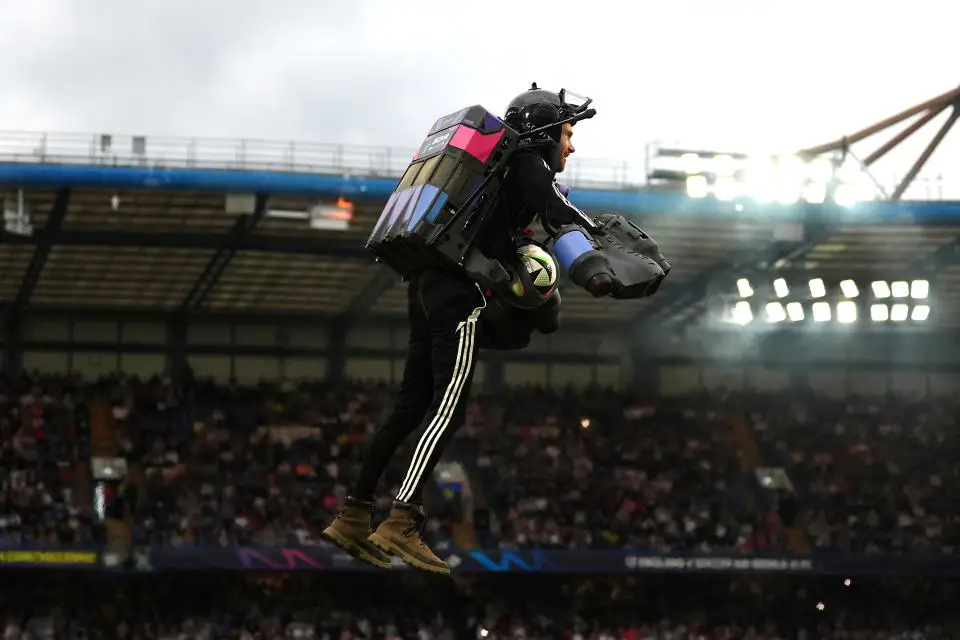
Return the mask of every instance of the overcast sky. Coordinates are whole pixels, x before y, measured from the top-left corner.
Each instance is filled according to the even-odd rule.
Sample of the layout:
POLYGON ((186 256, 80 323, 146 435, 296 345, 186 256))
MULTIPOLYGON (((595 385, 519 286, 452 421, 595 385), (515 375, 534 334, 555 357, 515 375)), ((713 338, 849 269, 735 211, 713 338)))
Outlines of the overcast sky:
MULTIPOLYGON (((326 0, 8 0, 0 3, 0 129, 272 138, 414 147, 435 118, 475 102, 498 112, 533 80, 549 88, 567 87, 593 97, 600 115, 577 128, 578 156, 640 160, 644 143, 661 138, 696 146, 781 152, 824 142, 953 88, 959 81, 954 0, 598 0, 584 1, 326 0)), ((932 168, 960 180, 960 126, 932 162, 932 168)), ((878 168, 882 174, 904 171, 926 142, 921 141, 878 168)))

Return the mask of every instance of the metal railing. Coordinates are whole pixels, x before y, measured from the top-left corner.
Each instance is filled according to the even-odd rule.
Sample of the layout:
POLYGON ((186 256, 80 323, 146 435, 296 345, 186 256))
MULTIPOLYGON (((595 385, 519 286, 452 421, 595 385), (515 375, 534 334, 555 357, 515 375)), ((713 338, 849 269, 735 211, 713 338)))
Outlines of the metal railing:
MULTIPOLYGON (((316 143, 206 138, 186 138, 98 134, 83 134, 0 131, 0 162, 125 166, 152 168, 185 168, 332 174, 377 178, 399 178, 413 157, 415 149, 316 143)), ((646 182, 645 162, 642 158, 636 162, 571 158, 563 181, 573 186, 618 189, 639 187, 646 182)))
MULTIPOLYGON (((185 168, 304 173, 398 179, 414 155, 414 149, 339 144, 273 141, 253 139, 187 138, 120 135, 0 131, 0 162, 122 166, 153 168, 185 168)), ((561 181, 572 186, 584 188, 635 189, 646 185, 649 153, 658 143, 652 143, 637 160, 610 160, 572 157, 561 181)), ((957 196, 957 189, 944 189, 952 183, 940 177, 920 176, 906 193, 906 198, 937 200, 957 196)), ((889 194, 899 180, 899 176, 883 176, 879 181, 889 194)))

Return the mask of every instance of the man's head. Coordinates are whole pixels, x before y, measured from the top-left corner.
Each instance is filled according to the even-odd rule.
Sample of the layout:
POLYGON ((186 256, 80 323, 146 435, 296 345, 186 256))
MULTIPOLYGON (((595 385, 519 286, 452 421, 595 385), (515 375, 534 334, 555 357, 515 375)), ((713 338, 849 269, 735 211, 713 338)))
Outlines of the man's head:
POLYGON ((560 166, 558 172, 563 172, 565 168, 568 157, 577 151, 572 141, 574 130, 573 124, 569 123, 565 123, 562 127, 560 139, 560 166))
POLYGON ((589 99, 571 102, 566 99, 568 95, 578 98, 562 90, 558 93, 541 89, 534 83, 531 89, 517 96, 508 106, 504 119, 507 124, 517 130, 521 135, 521 144, 538 151, 554 172, 560 173, 565 169, 567 157, 576 151, 571 139, 573 133, 573 123, 558 124, 564 120, 581 114, 590 103, 589 99), (530 135, 524 140, 524 133, 538 131, 530 135))

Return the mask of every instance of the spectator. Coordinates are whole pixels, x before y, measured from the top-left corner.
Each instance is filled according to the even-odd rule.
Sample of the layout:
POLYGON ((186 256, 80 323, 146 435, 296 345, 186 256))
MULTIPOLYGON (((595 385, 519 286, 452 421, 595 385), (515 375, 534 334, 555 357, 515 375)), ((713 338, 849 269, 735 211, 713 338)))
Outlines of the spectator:
POLYGON ((51 378, 25 377, 14 384, 5 384, 0 390, 0 546, 35 545, 65 545, 82 546, 92 543, 94 538, 90 501, 85 504, 74 494, 74 476, 78 461, 87 458, 86 441, 78 436, 73 422, 76 398, 71 389, 71 381, 51 378))

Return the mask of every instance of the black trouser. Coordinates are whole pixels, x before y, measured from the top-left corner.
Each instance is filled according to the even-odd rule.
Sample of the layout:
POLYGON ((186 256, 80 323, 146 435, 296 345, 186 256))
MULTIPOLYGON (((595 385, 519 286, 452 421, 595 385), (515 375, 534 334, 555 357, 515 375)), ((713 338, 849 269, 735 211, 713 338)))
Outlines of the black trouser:
POLYGON ((412 453, 407 472, 396 499, 403 502, 419 502, 422 488, 429 479, 447 444, 464 419, 479 347, 478 320, 486 302, 482 291, 464 276, 438 271, 426 271, 408 282, 408 309, 410 329, 409 349, 398 397, 393 412, 373 437, 352 495, 357 499, 371 501, 379 479, 398 447, 408 435, 419 429, 422 433, 412 453))

